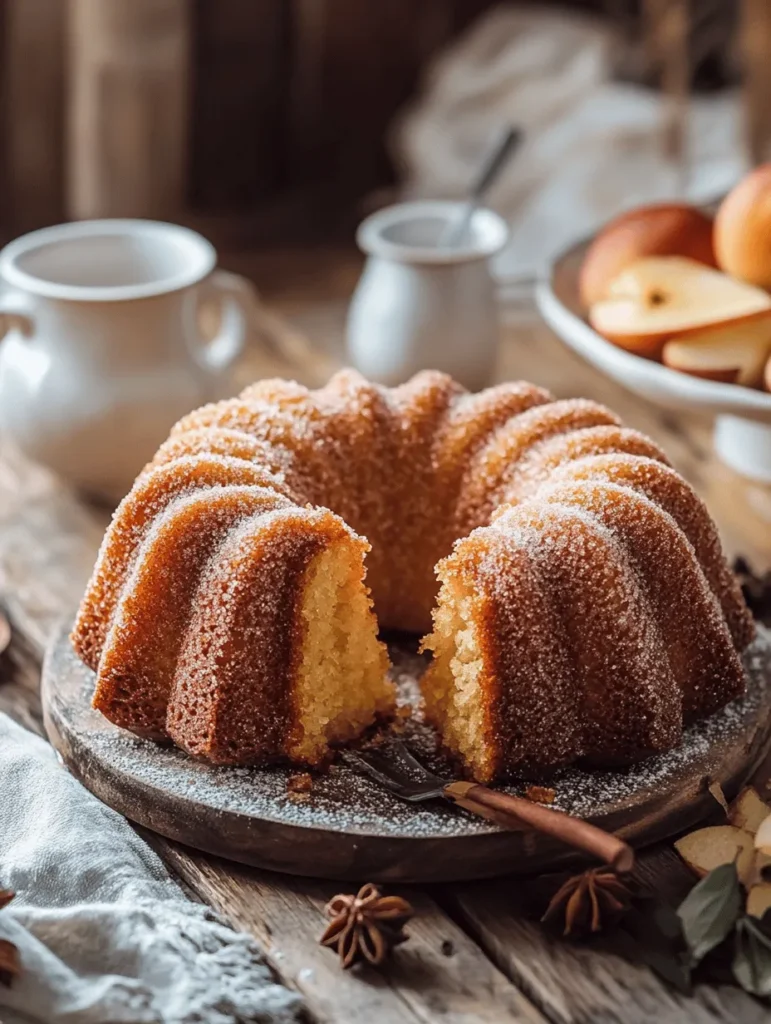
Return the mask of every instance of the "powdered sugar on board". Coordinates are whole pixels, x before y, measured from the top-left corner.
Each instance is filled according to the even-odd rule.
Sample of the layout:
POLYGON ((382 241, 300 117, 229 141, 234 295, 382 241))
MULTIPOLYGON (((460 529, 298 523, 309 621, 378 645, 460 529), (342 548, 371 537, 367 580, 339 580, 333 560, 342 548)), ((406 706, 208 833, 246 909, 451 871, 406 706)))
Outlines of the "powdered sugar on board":
MULTIPOLYGON (((437 801, 418 805, 405 803, 344 765, 335 765, 325 774, 313 774, 310 785, 295 786, 296 769, 223 768, 196 761, 177 748, 160 746, 114 727, 90 707, 94 676, 71 651, 64 630, 56 645, 59 667, 77 679, 74 702, 67 708, 67 719, 80 747, 88 750, 93 767, 102 762, 112 772, 137 781, 161 802, 167 795, 222 813, 335 832, 398 838, 470 836, 499 831, 496 826, 437 801)), ((682 779, 692 779, 696 769, 706 777, 718 769, 725 750, 743 738, 766 713, 771 703, 771 632, 762 629, 745 657, 748 681, 747 696, 687 730, 682 745, 665 755, 656 756, 623 771, 566 769, 551 776, 546 784, 556 792, 553 807, 585 817, 601 817, 653 793, 662 798, 679 791, 682 779)), ((397 642, 389 646, 395 675, 404 703, 418 703, 417 679, 427 662, 397 642)), ((410 746, 435 770, 449 772, 433 752, 433 735, 417 716, 403 727, 410 746)), ((532 780, 503 788, 521 795, 532 780)))

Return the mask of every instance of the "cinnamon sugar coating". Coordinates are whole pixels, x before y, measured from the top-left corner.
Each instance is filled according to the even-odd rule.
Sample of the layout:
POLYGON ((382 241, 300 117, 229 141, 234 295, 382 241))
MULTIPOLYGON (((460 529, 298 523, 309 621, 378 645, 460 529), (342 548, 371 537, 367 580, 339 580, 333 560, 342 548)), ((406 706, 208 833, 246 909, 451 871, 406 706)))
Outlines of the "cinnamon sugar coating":
POLYGON ((201 577, 211 563, 222 557, 219 548, 244 520, 259 519, 276 509, 293 507, 287 498, 263 487, 224 486, 210 492, 196 492, 178 497, 157 517, 141 548, 113 622, 111 640, 102 654, 93 704, 116 724, 124 725, 155 739, 165 737, 167 705, 181 649, 192 617, 201 577))
POLYGON ((289 507, 247 519, 226 537, 215 558, 208 561, 201 578, 201 598, 194 604, 190 626, 182 635, 181 650, 173 668, 167 725, 170 737, 186 751, 218 763, 254 763, 283 760, 297 726, 291 685, 304 635, 296 613, 295 593, 313 556, 328 544, 331 536, 349 534, 343 522, 327 510, 313 511, 289 507))
MULTIPOLYGON (((346 369, 317 392, 281 379, 260 381, 235 398, 199 408, 181 419, 114 514, 73 630, 74 649, 97 674, 95 705, 116 724, 154 738, 167 736, 193 754, 226 764, 277 760, 305 747, 297 679, 312 693, 303 659, 312 640, 340 652, 373 627, 359 565, 366 549, 367 581, 380 627, 426 632, 436 623, 426 643, 437 655, 426 681, 426 702, 443 740, 477 778, 492 779, 520 770, 539 771, 580 759, 599 764, 622 764, 677 744, 685 721, 710 713, 743 691, 739 654, 755 631, 708 512, 656 445, 599 404, 581 399, 557 400, 537 385, 514 381, 472 396, 443 373, 423 372, 399 388, 387 390, 346 369), (317 622, 323 586, 314 567, 334 565, 339 593, 364 595, 352 619, 341 600, 328 636, 317 622), (475 740, 457 742, 467 715, 475 740), (471 702, 458 712, 461 690, 471 702)), ((366 713, 332 694, 330 740, 364 727, 366 713)), ((388 693, 376 683, 378 659, 374 635, 366 643, 374 715, 388 707, 388 693)))

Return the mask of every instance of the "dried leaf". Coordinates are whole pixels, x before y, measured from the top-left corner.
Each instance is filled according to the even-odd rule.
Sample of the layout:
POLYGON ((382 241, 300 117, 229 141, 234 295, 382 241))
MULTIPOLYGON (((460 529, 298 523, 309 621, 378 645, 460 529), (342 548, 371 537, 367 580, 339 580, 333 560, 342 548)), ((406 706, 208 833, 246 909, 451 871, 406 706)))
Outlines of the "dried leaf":
POLYGON ((10 890, 0 888, 0 909, 1 909, 8 905, 15 897, 15 893, 10 890))
POLYGON ((682 924, 683 934, 690 953, 690 961, 694 965, 701 961, 706 954, 722 942, 732 931, 742 909, 742 899, 736 864, 723 864, 713 870, 696 884, 680 905, 677 912, 682 924))
POLYGON ((708 787, 709 792, 721 807, 727 816, 729 812, 729 806, 721 785, 717 782, 712 782, 708 787))
POLYGON ((738 984, 747 992, 760 997, 771 996, 771 935, 764 933, 761 922, 754 918, 747 916, 737 922, 734 943, 734 955, 732 965, 733 974, 738 984))

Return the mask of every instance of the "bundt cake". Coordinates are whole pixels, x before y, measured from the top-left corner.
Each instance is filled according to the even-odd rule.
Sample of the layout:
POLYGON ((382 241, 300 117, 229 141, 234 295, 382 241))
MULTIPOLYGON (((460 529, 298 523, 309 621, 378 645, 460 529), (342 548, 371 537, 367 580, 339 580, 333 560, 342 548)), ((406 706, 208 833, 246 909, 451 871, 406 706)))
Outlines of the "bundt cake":
POLYGON ((98 673, 93 704, 114 723, 155 740, 168 738, 192 754, 226 765, 286 761, 315 765, 393 710, 395 697, 377 627, 422 632, 433 659, 422 683, 426 709, 444 747, 479 782, 544 771, 578 760, 597 765, 621 765, 677 744, 684 725, 717 709, 744 691, 741 654, 755 630, 706 508, 656 445, 596 402, 556 399, 532 383, 509 383, 471 395, 442 373, 424 372, 394 390, 373 385, 352 371, 342 371, 318 392, 279 379, 259 382, 234 399, 203 407, 180 420, 117 510, 105 538, 71 637, 77 654, 98 673))

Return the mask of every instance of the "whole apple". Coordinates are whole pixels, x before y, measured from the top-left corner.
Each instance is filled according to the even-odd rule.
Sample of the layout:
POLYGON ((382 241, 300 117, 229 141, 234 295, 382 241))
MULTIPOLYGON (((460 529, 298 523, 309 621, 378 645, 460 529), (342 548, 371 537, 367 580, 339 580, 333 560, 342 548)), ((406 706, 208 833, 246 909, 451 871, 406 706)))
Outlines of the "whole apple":
POLYGON ((580 273, 579 286, 582 301, 587 308, 606 297, 608 285, 628 266, 641 257, 654 256, 683 256, 712 267, 716 266, 712 240, 713 228, 711 219, 695 207, 684 204, 662 204, 641 207, 621 215, 608 223, 594 239, 585 256, 580 273))
POLYGON ((715 250, 720 268, 733 276, 760 287, 771 290, 771 163, 757 168, 744 177, 724 199, 715 218, 714 239, 715 250))

